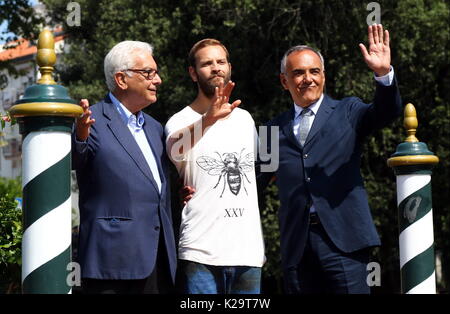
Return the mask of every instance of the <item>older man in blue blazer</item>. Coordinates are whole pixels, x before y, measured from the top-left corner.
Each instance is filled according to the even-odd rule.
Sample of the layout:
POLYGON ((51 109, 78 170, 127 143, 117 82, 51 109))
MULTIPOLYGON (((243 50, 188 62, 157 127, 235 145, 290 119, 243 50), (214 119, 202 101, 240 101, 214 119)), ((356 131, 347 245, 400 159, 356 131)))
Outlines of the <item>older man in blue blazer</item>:
POLYGON ((147 42, 125 41, 114 46, 105 58, 104 65, 106 82, 110 91, 104 100, 90 107, 86 99, 80 102, 85 114, 77 122, 73 135, 73 167, 76 171, 79 188, 80 225, 78 254, 81 267, 83 291, 87 293, 166 293, 171 291, 174 281, 176 265, 176 255, 171 213, 168 163, 164 147, 164 134, 162 125, 141 110, 157 101, 157 90, 161 83, 156 63, 152 56, 152 47, 147 42))
MULTIPOLYGON (((294 103, 291 109, 269 122, 267 126, 279 128, 278 170, 272 172, 259 173, 259 187, 263 189, 275 173, 281 204, 279 214, 282 262, 287 293, 371 293, 367 281, 367 265, 369 261, 370 247, 381 245, 371 215, 360 169, 363 140, 370 132, 388 125, 401 114, 401 100, 390 59, 389 33, 379 25, 373 25, 368 28, 369 49, 360 43, 360 48, 366 64, 375 73, 376 91, 372 104, 366 104, 356 97, 352 97, 336 100, 323 93, 325 78, 323 56, 316 50, 307 46, 295 46, 288 50, 282 59, 280 79, 284 88, 289 91, 294 103)), ((276 154, 270 151, 273 141, 267 134, 269 154, 276 154)))

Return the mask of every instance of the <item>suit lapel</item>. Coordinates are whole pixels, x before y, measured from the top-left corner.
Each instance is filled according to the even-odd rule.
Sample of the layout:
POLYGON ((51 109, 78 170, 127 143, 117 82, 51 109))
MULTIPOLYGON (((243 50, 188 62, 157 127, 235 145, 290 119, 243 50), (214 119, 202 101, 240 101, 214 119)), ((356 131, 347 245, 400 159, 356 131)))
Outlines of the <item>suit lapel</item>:
POLYGON ((335 101, 325 94, 324 97, 316 116, 310 130, 305 142, 304 146, 308 145, 309 142, 315 137, 317 133, 324 125, 330 116, 334 109, 336 105, 335 101))
POLYGON ((158 187, 152 175, 150 168, 147 163, 143 154, 137 143, 131 134, 128 128, 124 123, 111 100, 110 100, 108 96, 103 104, 103 112, 106 117, 110 120, 107 125, 113 134, 121 145, 133 160, 146 177, 151 181, 155 188, 159 192, 158 187))
POLYGON ((295 111, 293 107, 287 112, 286 112, 282 122, 283 127, 282 128, 283 132, 289 141, 293 144, 300 149, 302 149, 302 148, 298 140, 293 132, 293 126, 295 114, 295 111))
POLYGON ((145 122, 143 128, 145 133, 151 149, 154 155, 157 165, 161 182, 161 190, 163 190, 164 185, 166 181, 163 165, 162 165, 160 156, 164 153, 164 149, 163 144, 159 139, 158 132, 150 122, 146 114, 144 114, 145 122))

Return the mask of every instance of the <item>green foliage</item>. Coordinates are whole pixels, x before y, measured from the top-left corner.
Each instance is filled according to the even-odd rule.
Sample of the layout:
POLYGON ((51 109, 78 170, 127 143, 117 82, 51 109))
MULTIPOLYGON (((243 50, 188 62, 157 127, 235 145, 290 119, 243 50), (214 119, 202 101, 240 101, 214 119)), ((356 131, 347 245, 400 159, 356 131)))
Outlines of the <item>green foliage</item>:
MULTIPOLYGON (((6 22, 7 24, 7 29, 3 32, 0 33, 0 42, 8 42, 16 40, 19 38, 36 39, 39 32, 40 26, 43 21, 42 17, 36 15, 31 6, 29 0, 5 0, 0 2, 0 19, 1 23, 6 22), (12 33, 13 35, 7 34, 12 33)), ((0 60, 0 70, 6 69, 10 75, 20 75, 21 71, 17 71, 10 60, 0 60)), ((4 88, 1 84, 5 77, 1 77, 0 80, 0 90, 4 88)), ((12 48, 16 45, 8 45, 3 48, 12 48)))
MULTIPOLYGON (((57 62, 59 76, 74 98, 88 98, 92 104, 101 99, 107 91, 103 76, 103 58, 112 46, 121 40, 140 40, 150 42, 155 48, 155 57, 162 74, 163 83, 158 91, 159 101, 145 110, 163 123, 173 114, 191 102, 197 93, 187 73, 187 55, 192 45, 201 38, 212 37, 221 40, 229 49, 233 70, 233 80, 237 84, 231 97, 242 100, 241 106, 252 114, 257 124, 262 124, 293 105, 287 92, 282 90, 279 80, 279 64, 284 51, 296 44, 307 44, 320 49, 325 58, 326 78, 326 92, 333 97, 357 96, 370 103, 374 90, 373 76, 363 61, 358 44, 367 42, 366 7, 369 1, 350 0, 346 1, 304 0, 196 0, 170 1, 80 0, 81 12, 81 27, 65 27, 68 34, 67 42, 72 49, 57 62)), ((400 0, 396 1, 381 1, 381 22, 390 31, 391 39, 392 61, 404 103, 411 102, 416 106, 419 120, 418 138, 441 158, 433 174, 433 202, 436 251, 441 251, 445 279, 440 286, 441 290, 447 289, 450 282, 450 215, 449 182, 450 112, 449 105, 450 67, 448 58, 449 44, 449 4, 443 0, 400 0)), ((392 169, 387 168, 386 161, 406 135, 400 118, 391 127, 373 133, 366 141, 362 167, 374 219, 383 243, 374 253, 373 259, 381 264, 382 274, 380 293, 399 292, 397 214, 395 178, 392 169)), ((261 208, 268 257, 264 276, 279 279, 278 229, 275 217, 279 204, 275 190, 269 190, 261 208)), ((65 23, 67 2, 62 0, 44 0, 54 20, 65 23)))
POLYGON ((0 123, 1 129, 4 129, 6 126, 6 122, 12 123, 11 124, 11 126, 16 124, 17 122, 17 120, 13 117, 10 116, 9 112, 7 112, 4 116, 0 115, 0 123))
POLYGON ((278 190, 276 184, 271 184, 266 190, 264 194, 264 200, 260 202, 261 216, 261 220, 265 245, 265 252, 267 261, 263 268, 263 273, 266 280, 263 283, 263 288, 262 286, 263 293, 279 293, 282 289, 282 282, 281 278, 282 272, 280 267, 281 263, 280 240, 279 236, 278 215, 278 209, 280 205, 277 194, 278 190))
POLYGON ((8 179, 0 177, 0 197, 10 198, 13 200, 17 197, 21 197, 22 193, 22 189, 21 182, 20 178, 14 179, 8 179))
POLYGON ((17 204, 14 198, 21 196, 21 187, 20 180, 9 180, 0 178, 0 279, 0 293, 15 293, 20 292, 21 260, 22 222, 22 211, 16 208, 17 204))
POLYGON ((18 37, 33 38, 39 31, 39 24, 43 22, 43 18, 36 15, 31 6, 29 0, 5 0, 0 2, 0 21, 7 21, 7 28, 4 32, 0 33, 0 40, 8 42, 8 41, 17 39, 18 37), (7 35, 10 32, 15 35, 7 35))

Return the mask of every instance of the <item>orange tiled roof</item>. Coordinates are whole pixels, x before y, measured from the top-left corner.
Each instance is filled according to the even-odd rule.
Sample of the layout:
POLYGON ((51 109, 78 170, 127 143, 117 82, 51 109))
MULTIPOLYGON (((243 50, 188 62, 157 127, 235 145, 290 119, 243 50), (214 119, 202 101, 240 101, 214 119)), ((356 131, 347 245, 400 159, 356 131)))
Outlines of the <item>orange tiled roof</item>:
MULTIPOLYGON (((4 49, 4 50, 0 52, 0 61, 3 61, 16 59, 22 57, 28 56, 36 53, 37 51, 37 47, 36 45, 32 45, 29 40, 20 39, 13 42, 6 44, 9 45, 14 45, 18 43, 18 45, 14 48, 8 49, 4 49)), ((54 41, 57 42, 63 40, 64 36, 65 35, 55 36, 54 41)))

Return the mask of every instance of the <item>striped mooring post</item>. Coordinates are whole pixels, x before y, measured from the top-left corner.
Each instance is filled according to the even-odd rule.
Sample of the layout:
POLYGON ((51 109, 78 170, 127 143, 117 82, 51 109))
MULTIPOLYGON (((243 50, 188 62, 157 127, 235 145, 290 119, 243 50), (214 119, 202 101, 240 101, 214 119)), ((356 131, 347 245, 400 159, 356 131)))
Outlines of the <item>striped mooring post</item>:
POLYGON ((401 280, 401 292, 408 294, 436 294, 436 289, 433 223, 431 189, 431 179, 432 167, 438 163, 439 159, 430 151, 425 143, 419 142, 415 135, 418 124, 415 107, 411 104, 406 105, 404 115, 404 126, 407 130, 408 136, 405 141, 397 146, 397 150, 388 160, 388 166, 392 167, 396 176, 399 231, 400 264, 401 280))
POLYGON ((37 60, 41 77, 36 84, 27 88, 23 97, 10 109, 10 114, 17 119, 22 137, 22 154, 23 226, 24 232, 22 242, 22 292, 40 294, 64 294, 71 293, 72 288, 68 285, 67 278, 69 274, 71 258, 71 175, 71 131, 75 118, 82 115, 82 109, 69 97, 66 89, 56 84, 52 77, 53 67, 56 61, 53 35, 49 30, 45 30, 40 33, 38 44, 37 60))

